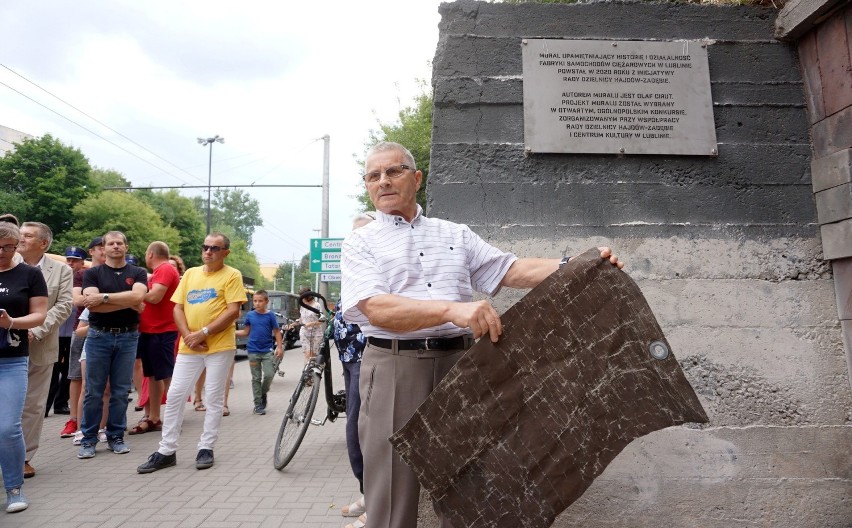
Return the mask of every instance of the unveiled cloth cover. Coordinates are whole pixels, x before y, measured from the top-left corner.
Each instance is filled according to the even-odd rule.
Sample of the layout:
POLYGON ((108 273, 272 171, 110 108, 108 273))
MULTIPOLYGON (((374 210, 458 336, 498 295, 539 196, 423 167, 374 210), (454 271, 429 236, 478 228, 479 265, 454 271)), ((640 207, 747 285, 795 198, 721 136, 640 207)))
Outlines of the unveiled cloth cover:
POLYGON ((389 439, 429 493, 437 510, 448 516, 456 527, 547 527, 584 492, 631 440, 659 429, 688 422, 707 422, 706 414, 672 354, 664 336, 640 290, 628 275, 601 258, 595 248, 576 258, 542 282, 502 316, 504 334, 496 345, 483 338, 464 355, 406 425, 389 439))

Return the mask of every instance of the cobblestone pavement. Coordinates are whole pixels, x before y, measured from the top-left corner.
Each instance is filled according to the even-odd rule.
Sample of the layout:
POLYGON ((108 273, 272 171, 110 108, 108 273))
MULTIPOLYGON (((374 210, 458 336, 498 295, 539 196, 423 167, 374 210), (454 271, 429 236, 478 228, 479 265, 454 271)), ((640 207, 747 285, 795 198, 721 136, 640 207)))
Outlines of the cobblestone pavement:
MULTIPOLYGON (((12 514, 0 513, 0 527, 177 527, 317 527, 339 528, 352 520, 341 517, 339 508, 359 498, 358 485, 349 467, 344 434, 345 416, 321 426, 311 426, 294 460, 282 471, 275 470, 272 463, 272 452, 279 425, 302 365, 301 349, 286 351, 282 366, 287 374, 282 378, 277 376, 272 386, 266 416, 254 415, 248 361, 238 360, 234 374, 235 387, 229 397, 230 416, 224 418, 215 451, 215 465, 206 471, 195 470, 196 447, 204 416, 188 403, 177 455, 177 466, 144 475, 137 474, 136 467, 157 449, 160 436, 157 432, 124 437, 132 452, 118 456, 99 443, 95 459, 79 460, 70 439, 60 439, 59 434, 68 416, 50 416, 45 420, 40 448, 31 463, 37 470, 36 476, 25 481, 24 490, 31 504, 25 512, 12 514)), ((334 359, 334 389, 343 388, 339 361, 334 359)), ((133 411, 137 393, 128 410, 128 425, 135 424, 143 413, 133 411)), ((326 407, 321 394, 315 415, 322 417, 326 407)))

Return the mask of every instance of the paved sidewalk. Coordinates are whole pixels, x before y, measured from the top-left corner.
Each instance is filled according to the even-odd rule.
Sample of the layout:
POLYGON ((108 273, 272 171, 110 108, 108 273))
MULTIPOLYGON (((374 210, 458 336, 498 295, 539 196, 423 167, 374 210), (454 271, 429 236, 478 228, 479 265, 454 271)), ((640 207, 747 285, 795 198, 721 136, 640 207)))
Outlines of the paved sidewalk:
MULTIPOLYGON (((341 517, 339 508, 359 498, 358 485, 349 466, 344 437, 345 416, 321 426, 311 426, 294 460, 282 471, 275 470, 272 463, 272 452, 280 422, 302 365, 301 349, 286 351, 282 365, 287 373, 283 378, 276 376, 269 394, 269 405, 265 416, 253 415, 249 366, 246 360, 237 361, 234 374, 235 387, 229 397, 230 416, 223 418, 221 433, 216 446, 214 467, 201 471, 195 469, 194 462, 204 414, 195 411, 188 402, 177 458, 177 466, 146 475, 136 474, 136 467, 158 448, 159 432, 124 437, 132 452, 118 456, 99 443, 95 459, 79 460, 70 439, 59 439, 59 433, 68 417, 52 415, 45 420, 41 446, 32 462, 38 475, 25 481, 24 490, 31 504, 26 511, 14 514, 0 513, 0 526, 5 527, 196 527, 319 527, 338 528, 353 520, 341 517)), ((138 394, 134 393, 134 401, 129 405, 128 424, 135 424, 143 414, 132 410, 138 394)), ((339 362, 333 359, 335 389, 343 386, 339 362)), ((322 395, 315 416, 323 416, 326 407, 322 395)))

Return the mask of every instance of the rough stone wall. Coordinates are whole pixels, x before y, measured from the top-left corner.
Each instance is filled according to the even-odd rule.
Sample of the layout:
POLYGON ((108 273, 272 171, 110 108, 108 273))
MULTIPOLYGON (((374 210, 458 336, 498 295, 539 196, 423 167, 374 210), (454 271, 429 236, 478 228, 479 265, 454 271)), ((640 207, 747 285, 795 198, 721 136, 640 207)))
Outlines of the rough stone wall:
MULTIPOLYGON (((775 10, 666 3, 521 4, 511 5, 462 1, 441 5, 440 41, 433 65, 434 105, 428 215, 466 223, 495 245, 523 256, 559 257, 599 245, 614 246, 647 298, 712 421, 706 428, 677 427, 647 436, 628 447, 579 501, 561 516, 555 526, 784 526, 807 527, 851 526, 852 514, 852 401, 830 267, 823 258, 811 185, 808 123, 796 47, 772 39, 775 10), (708 50, 719 157, 565 155, 554 154, 524 156, 521 47, 522 38, 646 40, 712 39, 708 50)), ((525 292, 503 291, 494 302, 504 310, 525 292)), ((424 507, 422 527, 434 524, 424 507)))

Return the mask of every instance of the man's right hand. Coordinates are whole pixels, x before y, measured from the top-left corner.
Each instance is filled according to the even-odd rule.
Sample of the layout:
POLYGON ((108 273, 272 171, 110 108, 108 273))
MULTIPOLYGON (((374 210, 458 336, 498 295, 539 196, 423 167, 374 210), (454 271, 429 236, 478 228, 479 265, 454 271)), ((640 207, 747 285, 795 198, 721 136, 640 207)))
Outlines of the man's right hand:
POLYGON ((474 339, 488 334, 491 341, 496 343, 502 333, 502 324, 499 316, 491 304, 485 300, 473 302, 458 302, 450 303, 448 311, 448 317, 449 321, 459 327, 465 328, 469 328, 473 331, 474 339))
POLYGON ((192 332, 183 337, 185 343, 190 349, 202 351, 207 349, 206 345, 205 340, 207 336, 200 330, 195 332, 192 332))

